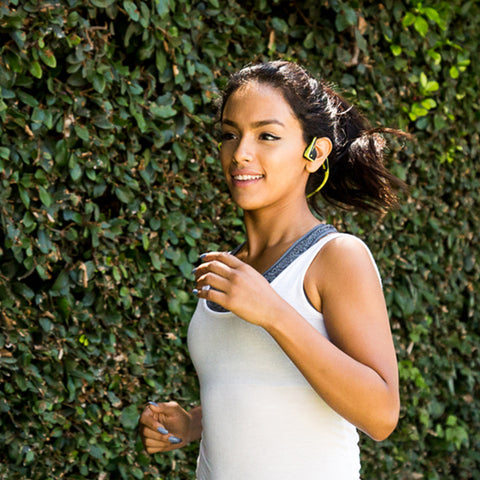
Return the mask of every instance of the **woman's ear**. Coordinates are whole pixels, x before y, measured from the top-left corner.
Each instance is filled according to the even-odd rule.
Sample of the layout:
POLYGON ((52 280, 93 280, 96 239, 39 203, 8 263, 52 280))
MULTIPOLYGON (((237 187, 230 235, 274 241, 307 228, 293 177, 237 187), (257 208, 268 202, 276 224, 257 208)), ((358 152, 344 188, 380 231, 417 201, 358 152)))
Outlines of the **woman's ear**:
POLYGON ((305 167, 309 173, 313 173, 319 169, 325 161, 332 150, 332 144, 331 140, 327 137, 321 137, 316 140, 314 147, 316 154, 315 159, 307 161, 305 167))

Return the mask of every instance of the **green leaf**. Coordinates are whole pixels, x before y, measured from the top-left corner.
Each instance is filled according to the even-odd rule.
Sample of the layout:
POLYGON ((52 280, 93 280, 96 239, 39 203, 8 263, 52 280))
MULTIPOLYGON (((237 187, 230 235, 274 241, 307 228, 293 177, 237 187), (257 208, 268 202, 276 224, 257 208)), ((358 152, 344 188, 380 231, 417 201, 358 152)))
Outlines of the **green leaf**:
POLYGON ((136 430, 140 416, 136 405, 131 405, 125 408, 124 408, 120 417, 120 422, 125 430, 136 430))
POLYGON ((428 55, 434 60, 434 64, 438 66, 441 62, 442 58, 441 54, 436 51, 432 49, 431 49, 427 51, 428 55))
POLYGON ((116 0, 90 0, 91 3, 95 6, 101 8, 106 8, 114 4, 116 0))
POLYGON ((47 191, 43 186, 40 186, 38 187, 39 191, 39 195, 42 202, 47 208, 51 206, 53 202, 53 201, 50 195, 47 191))
POLYGON ((41 318, 39 321, 40 324, 43 330, 47 333, 48 333, 52 330, 53 326, 52 322, 49 319, 45 318, 41 318))
POLYGON ((150 252, 150 258, 153 266, 155 270, 161 271, 162 269, 162 263, 159 255, 155 252, 150 252))
POLYGON ((115 190, 115 194, 120 201, 126 204, 130 204, 134 200, 135 196, 135 194, 129 189, 125 187, 116 187, 115 190))
POLYGON ((398 45, 393 45, 393 43, 390 47, 391 50, 394 56, 399 56, 402 52, 402 48, 398 45))
POLYGON ((355 32, 355 39, 358 47, 362 52, 367 53, 368 49, 368 45, 366 40, 364 36, 360 33, 360 32, 356 27, 355 32))
POLYGON ((77 181, 81 178, 82 174, 82 170, 79 165, 75 162, 74 166, 70 168, 69 173, 73 181, 77 181))
POLYGON ((439 86, 438 82, 434 81, 428 81, 425 87, 425 92, 427 93, 431 93, 436 91, 439 90, 439 86))
POLYGON ((420 34, 424 38, 427 33, 429 28, 428 23, 423 17, 419 16, 417 18, 416 16, 414 23, 414 27, 420 34))
POLYGON ((160 74, 164 73, 165 70, 167 65, 167 58, 165 54, 162 49, 158 48, 156 52, 156 65, 157 69, 160 74))
POLYGON ((50 239, 46 231, 43 228, 39 230, 37 235, 38 245, 39 248, 42 253, 47 254, 52 250, 52 244, 50 239))
POLYGON ((163 18, 168 14, 170 9, 169 2, 168 0, 154 0, 156 9, 157 12, 160 17, 163 18))
POLYGON ((57 65, 56 59, 52 51, 48 50, 38 50, 38 51, 40 58, 45 64, 51 68, 55 68, 57 65))
POLYGON ((450 73, 451 78, 456 79, 459 77, 459 71, 456 66, 452 66, 449 70, 449 75, 450 73))
POLYGON ((405 15, 405 16, 402 21, 402 25, 407 28, 413 24, 415 23, 416 17, 413 13, 409 12, 405 15))
POLYGON ((29 208, 30 204, 30 198, 27 192, 23 187, 19 185, 18 187, 19 191, 19 195, 22 201, 26 208, 29 208))
POLYGON ((288 25, 286 21, 280 18, 276 17, 275 17, 271 19, 271 24, 274 30, 278 31, 282 33, 287 33, 288 31, 288 25))
POLYGON ((161 118, 169 118, 175 116, 178 112, 170 106, 162 106, 164 105, 159 106, 155 104, 152 104, 150 108, 150 112, 155 116, 161 118))
POLYGON ((305 38, 305 39, 303 43, 304 48, 309 49, 313 48, 315 44, 315 37, 314 32, 309 32, 305 38))
POLYGON ((139 10, 137 8, 134 2, 130 0, 124 0, 123 5, 129 16, 135 23, 139 20, 140 16, 139 10))
POLYGON ((189 113, 193 113, 195 109, 195 105, 194 102, 190 96, 183 94, 180 96, 180 100, 183 106, 184 105, 186 107, 189 112, 189 113))
POLYGON ((30 72, 34 77, 39 79, 43 77, 42 76, 43 72, 39 62, 37 61, 33 61, 30 66, 29 70, 30 72))
POLYGON ((88 143, 90 139, 89 133, 88 129, 84 126, 80 125, 75 125, 74 128, 75 132, 78 136, 80 138, 85 142, 88 143))
POLYGON ((417 119, 418 117, 422 117, 428 114, 428 110, 420 104, 416 102, 412 104, 411 109, 409 115, 412 121, 417 119))
POLYGON ((31 107, 36 107, 39 105, 39 101, 36 98, 29 94, 21 90, 17 90, 17 94, 20 100, 27 105, 31 107))
POLYGON ((6 159, 7 160, 9 158, 10 154, 10 149, 7 147, 0 146, 0 158, 6 159))
POLYGON ((95 90, 100 93, 103 93, 105 89, 106 83, 105 77, 103 75, 95 74, 93 78, 93 82, 92 83, 95 90))
POLYGON ((58 291, 63 289, 67 287, 69 282, 69 278, 67 270, 63 270, 58 276, 51 288, 52 291, 58 291))
POLYGON ((433 8, 428 7, 423 10, 423 11, 427 16, 430 20, 434 21, 437 25, 442 26, 443 26, 443 22, 438 11, 433 8))
POLYGON ((435 108, 437 105, 436 101, 434 99, 428 98, 430 99, 426 99, 423 101, 421 103, 422 106, 429 110, 435 108))

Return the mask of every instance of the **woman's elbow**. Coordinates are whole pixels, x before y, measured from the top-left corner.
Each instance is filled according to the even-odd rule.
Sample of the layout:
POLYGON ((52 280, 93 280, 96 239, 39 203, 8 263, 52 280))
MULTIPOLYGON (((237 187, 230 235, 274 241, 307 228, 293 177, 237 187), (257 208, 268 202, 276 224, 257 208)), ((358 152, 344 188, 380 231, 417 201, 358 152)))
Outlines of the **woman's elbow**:
POLYGON ((390 411, 386 412, 382 415, 378 416, 375 423, 369 431, 365 432, 374 440, 379 442, 384 440, 388 438, 392 433, 395 429, 398 423, 399 417, 399 405, 393 408, 389 409, 390 411))

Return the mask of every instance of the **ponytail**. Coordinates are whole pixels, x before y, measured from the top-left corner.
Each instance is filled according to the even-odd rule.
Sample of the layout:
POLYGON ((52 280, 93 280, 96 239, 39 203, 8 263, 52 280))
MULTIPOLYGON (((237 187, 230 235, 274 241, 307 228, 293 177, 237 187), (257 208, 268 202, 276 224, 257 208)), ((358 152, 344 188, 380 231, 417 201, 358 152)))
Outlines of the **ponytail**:
MULTIPOLYGON (((231 94, 250 81, 257 81, 279 89, 301 123, 305 142, 309 144, 314 137, 327 137, 331 140, 333 148, 328 158, 330 171, 328 180, 321 190, 310 197, 308 201, 313 209, 321 215, 322 209, 317 201, 320 194, 329 202, 346 209, 356 208, 362 210, 382 212, 397 205, 396 191, 405 187, 404 182, 389 172, 384 164, 384 153, 386 146, 384 135, 411 137, 402 131, 386 128, 372 128, 366 118, 328 85, 315 79, 299 65, 284 61, 275 61, 246 67, 231 76, 222 96, 220 111, 221 117, 226 102, 231 94)), ((309 177, 306 189, 307 196, 318 189, 324 179, 324 169, 320 169, 309 177)))
MULTIPOLYGON (((398 201, 396 192, 406 187, 405 183, 388 171, 384 163, 384 154, 387 144, 384 135, 391 135, 408 137, 409 135, 401 131, 388 128, 372 128, 367 119, 354 107, 327 85, 320 85, 324 93, 324 101, 327 105, 326 111, 330 118, 330 132, 326 136, 330 136, 333 146, 332 152, 329 156, 330 178, 320 193, 328 202, 343 208, 382 212, 397 206, 398 201)), ((307 193, 315 190, 315 186, 321 182, 323 173, 310 175, 307 187, 307 193)), ((318 200, 318 195, 314 195, 310 200, 310 204, 319 214, 321 210, 318 200)))

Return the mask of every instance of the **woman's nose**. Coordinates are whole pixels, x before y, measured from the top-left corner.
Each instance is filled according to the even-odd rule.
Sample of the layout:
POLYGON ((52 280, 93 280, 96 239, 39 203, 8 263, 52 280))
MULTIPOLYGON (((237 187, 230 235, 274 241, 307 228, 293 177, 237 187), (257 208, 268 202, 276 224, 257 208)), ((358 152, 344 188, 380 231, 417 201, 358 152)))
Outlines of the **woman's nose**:
POLYGON ((237 163, 248 162, 252 161, 254 156, 253 147, 250 141, 244 137, 244 138, 240 139, 233 153, 233 160, 237 163))

